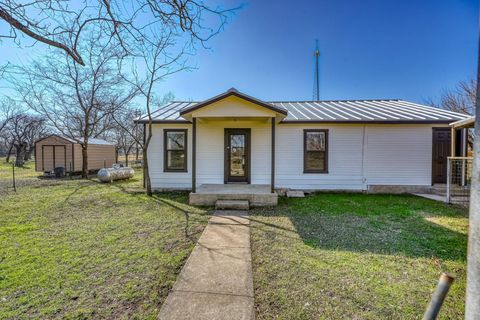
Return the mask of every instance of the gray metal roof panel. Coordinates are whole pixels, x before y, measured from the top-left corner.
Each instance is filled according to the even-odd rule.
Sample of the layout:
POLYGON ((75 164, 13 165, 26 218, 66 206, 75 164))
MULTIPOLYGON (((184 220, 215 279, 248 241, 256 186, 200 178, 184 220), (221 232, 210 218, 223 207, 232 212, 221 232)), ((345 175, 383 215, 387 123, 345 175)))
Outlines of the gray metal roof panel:
MULTIPOLYGON (((468 118, 468 115, 458 113, 401 100, 330 100, 326 101, 282 101, 266 102, 274 107, 284 109, 289 112, 282 122, 338 122, 345 123, 350 122, 354 123, 363 122, 413 122, 451 122, 468 118)), ((198 104, 198 102, 180 101, 173 101, 152 112, 152 118, 154 122, 170 121, 177 121, 182 122, 187 121, 179 115, 183 110, 187 110, 198 104)), ((148 116, 144 115, 136 120, 142 122, 147 122, 148 116)))

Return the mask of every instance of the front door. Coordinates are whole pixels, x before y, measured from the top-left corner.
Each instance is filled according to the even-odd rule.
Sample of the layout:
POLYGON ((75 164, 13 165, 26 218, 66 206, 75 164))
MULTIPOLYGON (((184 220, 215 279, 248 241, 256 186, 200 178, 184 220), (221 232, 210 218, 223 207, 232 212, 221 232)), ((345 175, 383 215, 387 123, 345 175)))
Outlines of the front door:
POLYGON ((225 183, 250 183, 250 129, 225 129, 225 173, 224 177, 225 183))
POLYGON ((447 173, 447 159, 450 155, 451 151, 451 132, 450 128, 433 128, 432 163, 432 183, 446 183, 447 173))

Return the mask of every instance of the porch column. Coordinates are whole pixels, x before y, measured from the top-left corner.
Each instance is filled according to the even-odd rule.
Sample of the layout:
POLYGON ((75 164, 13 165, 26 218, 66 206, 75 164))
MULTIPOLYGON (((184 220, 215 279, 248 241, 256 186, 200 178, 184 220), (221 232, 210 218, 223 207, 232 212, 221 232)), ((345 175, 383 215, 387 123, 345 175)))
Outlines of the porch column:
POLYGON ((456 148, 456 135, 457 131, 456 131, 455 127, 452 127, 451 130, 451 149, 450 156, 452 157, 456 156, 456 152, 455 154, 456 148))
POLYGON ((196 193, 196 121, 197 123, 195 116, 192 120, 192 193, 196 193))
POLYGON ((272 117, 271 120, 271 193, 275 193, 275 117, 272 117))

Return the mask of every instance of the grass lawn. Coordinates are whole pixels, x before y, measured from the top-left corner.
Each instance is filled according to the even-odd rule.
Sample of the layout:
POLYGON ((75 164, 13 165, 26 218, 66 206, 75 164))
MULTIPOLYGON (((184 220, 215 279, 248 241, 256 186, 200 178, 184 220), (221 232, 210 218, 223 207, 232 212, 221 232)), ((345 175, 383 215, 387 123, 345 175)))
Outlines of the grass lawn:
POLYGON ((315 194, 302 199, 281 199, 278 208, 252 210, 251 237, 257 319, 420 319, 443 270, 456 274, 456 279, 441 311, 440 319, 462 319, 464 315, 466 256, 468 219, 466 209, 451 206, 418 197, 405 195, 340 194, 315 194))
MULTIPOLYGON (((205 211, 188 206, 186 194, 158 194, 150 199, 141 192, 141 178, 137 175, 133 180, 109 184, 101 184, 93 180, 54 180, 49 184, 27 184, 19 188, 17 193, 10 191, 0 199, 0 319, 11 318, 57 318, 80 319, 92 318, 131 319, 155 319, 164 300, 176 277, 207 222, 208 217, 205 211)), ((28 176, 27 170, 33 171, 33 165, 23 173, 28 176)))

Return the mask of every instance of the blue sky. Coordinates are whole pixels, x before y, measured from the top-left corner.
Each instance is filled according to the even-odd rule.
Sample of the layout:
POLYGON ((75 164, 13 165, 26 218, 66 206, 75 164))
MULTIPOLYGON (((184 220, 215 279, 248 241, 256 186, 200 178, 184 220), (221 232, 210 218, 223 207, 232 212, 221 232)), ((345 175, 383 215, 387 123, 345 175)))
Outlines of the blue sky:
POLYGON ((211 50, 201 52, 191 62, 199 69, 173 77, 161 87, 171 89, 177 98, 204 99, 232 87, 266 100, 300 99, 312 99, 314 62, 313 53, 316 38, 318 39, 321 53, 320 62, 320 99, 345 99, 400 98, 420 102, 429 97, 436 98, 443 89, 454 86, 458 81, 470 79, 475 75, 476 68, 478 5, 477 1, 458 0, 450 1, 387 1, 383 0, 347 1, 275 1, 257 0, 245 4, 222 33, 210 43, 211 50))
MULTIPOLYGON (((201 100, 217 94, 231 87, 265 100, 312 100, 315 38, 319 41, 320 53, 320 99, 353 99, 398 98, 419 102, 427 98, 437 98, 444 89, 452 87, 459 81, 473 78, 476 70, 478 19, 478 2, 473 0, 402 1, 370 0, 273 1, 261 0, 246 2, 215 0, 225 6, 244 4, 221 33, 209 43, 210 49, 201 49, 189 62, 196 70, 175 75, 160 84, 159 93, 172 91, 177 99, 201 100)), ((25 60, 25 49, 20 51, 5 41, 0 44, 0 57, 14 61, 25 60)), ((41 54, 43 45, 37 45, 34 50, 41 54)))

